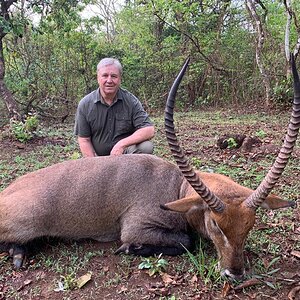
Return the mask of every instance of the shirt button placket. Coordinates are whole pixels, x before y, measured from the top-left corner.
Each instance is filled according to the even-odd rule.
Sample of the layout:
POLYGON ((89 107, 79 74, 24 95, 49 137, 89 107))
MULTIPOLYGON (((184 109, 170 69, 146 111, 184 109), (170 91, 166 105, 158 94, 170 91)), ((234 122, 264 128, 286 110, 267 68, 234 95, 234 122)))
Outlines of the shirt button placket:
POLYGON ((112 111, 111 107, 109 107, 108 112, 108 120, 109 132, 111 136, 113 132, 112 115, 113 111, 112 111))

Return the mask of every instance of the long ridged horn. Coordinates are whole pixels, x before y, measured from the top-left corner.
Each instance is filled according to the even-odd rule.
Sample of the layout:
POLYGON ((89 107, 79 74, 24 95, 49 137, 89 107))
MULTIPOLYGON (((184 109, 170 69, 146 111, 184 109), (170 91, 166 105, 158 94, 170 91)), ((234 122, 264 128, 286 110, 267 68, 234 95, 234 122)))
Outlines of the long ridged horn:
POLYGON ((294 96, 293 107, 291 116, 286 136, 282 146, 278 155, 273 165, 270 169, 266 176, 256 190, 246 199, 245 204, 249 207, 255 209, 261 205, 273 188, 283 172, 292 152, 296 142, 299 131, 300 123, 300 83, 298 73, 296 67, 295 60, 293 55, 291 55, 291 62, 292 70, 294 81, 294 96))
POLYGON ((165 131, 168 143, 171 150, 173 156, 177 164, 184 176, 195 190, 203 199, 209 206, 211 210, 217 213, 222 213, 225 208, 225 204, 214 194, 210 191, 195 172, 193 168, 190 164, 184 152, 180 146, 176 135, 174 126, 173 113, 175 102, 175 97, 180 83, 182 79, 187 68, 189 61, 189 57, 185 62, 181 70, 175 80, 170 90, 167 100, 165 111, 165 131))

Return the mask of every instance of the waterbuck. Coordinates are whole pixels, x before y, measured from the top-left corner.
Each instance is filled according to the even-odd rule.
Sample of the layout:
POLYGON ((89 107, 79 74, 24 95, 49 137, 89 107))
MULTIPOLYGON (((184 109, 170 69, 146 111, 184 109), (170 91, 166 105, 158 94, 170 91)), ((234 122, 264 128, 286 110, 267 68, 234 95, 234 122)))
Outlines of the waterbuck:
POLYGON ((173 116, 173 112, 177 90, 189 63, 189 59, 187 59, 171 88, 167 101, 165 112, 165 130, 169 146, 176 162, 185 177, 197 193, 182 199, 163 205, 164 208, 187 214, 192 213, 196 215, 193 219, 198 221, 202 219, 201 229, 213 242, 217 250, 222 274, 235 278, 243 277, 244 269, 243 251, 245 241, 250 230, 254 226, 256 210, 259 207, 270 209, 276 209, 290 206, 295 207, 296 203, 283 201, 277 195, 272 195, 268 196, 284 170, 295 145, 299 131, 300 123, 300 83, 293 54, 291 56, 291 63, 294 82, 294 97, 292 114, 290 120, 284 142, 273 165, 261 183, 255 191, 250 190, 240 186, 235 183, 229 183, 226 178, 226 185, 219 181, 217 174, 213 175, 213 180, 207 181, 209 175, 194 170, 180 147, 175 133, 173 116))
POLYGON ((73 239, 91 238, 101 241, 121 240, 122 245, 116 252, 147 256, 157 254, 176 255, 184 253, 186 248, 191 248, 193 232, 211 238, 218 252, 222 273, 234 278, 240 278, 244 273, 243 250, 247 234, 254 224, 255 211, 258 206, 273 209, 294 206, 293 202, 285 201, 274 195, 268 195, 271 189, 282 172, 292 148, 295 143, 300 121, 300 107, 299 80, 294 66, 293 69, 296 83, 293 115, 285 143, 272 169, 256 192, 240 185, 223 175, 193 171, 189 166, 176 140, 172 118, 172 109, 177 88, 187 66, 186 62, 168 97, 166 117, 167 138, 179 167, 156 156, 143 154, 86 158, 59 163, 20 177, 0 193, 0 247, 9 249, 16 267, 21 267, 24 261, 26 244, 40 237, 46 236, 73 239))

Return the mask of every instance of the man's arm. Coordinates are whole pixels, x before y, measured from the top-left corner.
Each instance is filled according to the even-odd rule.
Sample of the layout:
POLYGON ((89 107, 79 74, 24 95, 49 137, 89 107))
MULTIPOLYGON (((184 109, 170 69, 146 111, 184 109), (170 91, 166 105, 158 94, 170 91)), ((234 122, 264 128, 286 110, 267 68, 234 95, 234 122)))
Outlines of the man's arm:
POLYGON ((96 154, 92 144, 91 139, 90 137, 79 137, 78 135, 78 142, 81 152, 84 158, 85 157, 92 157, 96 156, 96 154))
POLYGON ((132 145, 141 143, 142 142, 150 139, 154 137, 155 131, 154 126, 146 126, 148 127, 144 127, 137 130, 131 135, 121 140, 117 143, 115 145, 112 149, 110 153, 112 155, 119 155, 123 154, 124 150, 128 147, 132 145))

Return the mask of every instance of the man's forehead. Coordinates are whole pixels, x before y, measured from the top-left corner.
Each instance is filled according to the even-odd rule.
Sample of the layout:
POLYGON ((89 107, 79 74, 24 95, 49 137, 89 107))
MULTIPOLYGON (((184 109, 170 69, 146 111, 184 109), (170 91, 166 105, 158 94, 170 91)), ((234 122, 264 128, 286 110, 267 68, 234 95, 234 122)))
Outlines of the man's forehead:
POLYGON ((114 65, 108 65, 100 67, 98 72, 102 74, 113 74, 120 75, 120 71, 118 67, 114 65))

